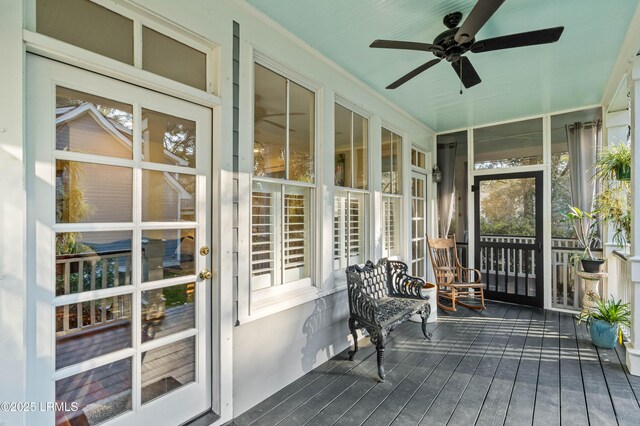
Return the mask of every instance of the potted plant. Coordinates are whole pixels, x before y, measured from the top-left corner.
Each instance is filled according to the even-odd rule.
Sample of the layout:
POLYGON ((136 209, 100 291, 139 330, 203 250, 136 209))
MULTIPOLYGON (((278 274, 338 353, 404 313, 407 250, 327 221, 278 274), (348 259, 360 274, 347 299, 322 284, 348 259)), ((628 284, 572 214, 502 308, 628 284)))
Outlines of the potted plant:
POLYGON ((600 267, 605 261, 595 257, 591 250, 600 240, 597 235, 597 227, 598 221, 596 217, 596 212, 585 212, 574 206, 570 206, 570 211, 564 214, 565 218, 570 221, 574 229, 578 245, 583 249, 583 253, 578 253, 571 257, 572 261, 581 260, 582 265, 584 272, 598 272, 600 267))
POLYGON ((622 300, 616 300, 612 297, 605 301, 601 300, 596 294, 592 293, 588 295, 594 302, 593 308, 584 310, 579 314, 578 323, 585 321, 589 330, 594 345, 604 348, 614 348, 617 340, 622 344, 623 334, 621 326, 630 327, 630 309, 628 303, 622 303, 622 300))
POLYGON ((631 172, 631 147, 626 143, 620 143, 604 149, 600 152, 594 166, 595 172, 594 177, 599 180, 603 179, 610 180, 629 181, 631 172))
POLYGON ((626 144, 620 144, 602 151, 594 165, 595 172, 593 177, 600 185, 600 190, 595 199, 599 218, 601 222, 610 224, 613 232, 612 241, 620 247, 625 247, 629 239, 631 231, 631 199, 630 176, 631 156, 630 147, 626 144))

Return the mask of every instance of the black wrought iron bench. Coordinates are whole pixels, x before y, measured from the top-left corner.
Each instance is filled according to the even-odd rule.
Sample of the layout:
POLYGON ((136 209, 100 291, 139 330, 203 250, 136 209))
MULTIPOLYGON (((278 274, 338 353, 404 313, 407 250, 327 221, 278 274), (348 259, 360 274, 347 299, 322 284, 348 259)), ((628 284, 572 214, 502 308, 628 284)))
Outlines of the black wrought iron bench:
POLYGON ((431 333, 427 332, 426 326, 431 310, 428 300, 429 296, 421 296, 421 289, 425 286, 425 282, 421 279, 409 276, 407 272, 408 268, 405 263, 398 261, 393 261, 383 258, 375 265, 369 260, 363 268, 356 265, 348 267, 346 271, 347 276, 349 305, 350 313, 349 326, 354 342, 354 349, 349 352, 349 359, 353 360, 358 348, 357 329, 366 329, 377 351, 378 375, 383 382, 385 378, 384 361, 384 350, 386 342, 386 336, 398 325, 408 320, 413 314, 420 313, 422 321, 422 331, 426 339, 431 339, 431 333))

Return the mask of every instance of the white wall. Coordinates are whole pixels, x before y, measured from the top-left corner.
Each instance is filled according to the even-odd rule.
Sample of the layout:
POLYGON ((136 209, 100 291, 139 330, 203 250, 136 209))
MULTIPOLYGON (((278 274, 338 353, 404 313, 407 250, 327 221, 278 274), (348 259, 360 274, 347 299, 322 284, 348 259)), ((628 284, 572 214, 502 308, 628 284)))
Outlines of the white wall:
MULTIPOLYGON (((333 211, 332 207, 333 145, 333 101, 337 95, 370 114, 370 144, 373 155, 377 155, 380 143, 379 127, 383 122, 404 137, 405 159, 413 142, 428 152, 432 152, 433 132, 327 59, 240 0, 192 0, 188 2, 169 0, 138 0, 134 3, 219 45, 216 74, 219 78, 217 94, 222 98, 222 106, 214 114, 214 122, 220 125, 219 138, 223 147, 219 165, 220 206, 214 206, 221 231, 218 241, 220 288, 213 293, 221 302, 221 315, 228 320, 233 316, 232 267, 232 244, 228 234, 233 226, 232 219, 232 31, 233 20, 240 24, 241 46, 240 105, 240 188, 247 189, 251 171, 252 135, 250 131, 253 93, 250 86, 251 62, 250 51, 254 49, 285 65, 292 71, 314 82, 319 88, 320 111, 317 131, 318 165, 318 215, 323 221, 317 230, 318 240, 315 281, 319 288, 317 298, 259 319, 250 318, 234 329, 221 329, 222 358, 228 358, 227 367, 233 366, 234 380, 222 384, 222 403, 223 417, 240 414, 348 346, 347 306, 345 286, 334 287, 331 257, 333 211), (224 397, 232 392, 233 401, 224 397)), ((22 40, 23 9, 31 11, 32 0, 0 0, 0 41, 3 53, 0 69, 2 92, 0 99, 0 163, 2 167, 3 196, 0 202, 0 339, 0 375, 0 401, 24 401, 27 369, 25 310, 27 293, 26 263, 26 210, 25 165, 23 159, 25 136, 23 116, 24 102, 24 47, 22 40)), ((248 208, 241 209, 239 246, 249 252, 248 208)), ((249 264, 247 256, 239 266, 239 287, 248 290, 249 264)), ((371 188, 379 190, 380 159, 374 156, 371 162, 371 188)), ((0 413, 0 424, 21 425, 25 421, 20 413, 0 413)), ((380 194, 372 194, 372 225, 379 226, 380 194)), ((378 257, 380 246, 372 244, 370 257, 378 257)), ((405 208, 405 226, 407 231, 410 212, 405 208)), ((405 241, 404 254, 409 254, 409 241, 405 241)), ((405 173, 409 173, 410 165, 405 161, 405 173)), ((372 230, 373 237, 381 232, 372 230)), ((409 187, 403 191, 409 197, 409 187)))

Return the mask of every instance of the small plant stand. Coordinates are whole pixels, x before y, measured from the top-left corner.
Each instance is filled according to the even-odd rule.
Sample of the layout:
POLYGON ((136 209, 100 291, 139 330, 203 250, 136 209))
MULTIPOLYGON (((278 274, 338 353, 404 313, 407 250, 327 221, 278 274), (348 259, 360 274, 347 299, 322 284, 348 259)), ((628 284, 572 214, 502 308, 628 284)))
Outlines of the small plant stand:
POLYGON ((592 298, 599 298, 598 286, 599 282, 608 277, 608 272, 598 272, 592 273, 579 270, 578 271, 576 267, 576 273, 579 277, 583 279, 585 283, 585 290, 582 302, 582 313, 593 308, 595 304, 592 298))

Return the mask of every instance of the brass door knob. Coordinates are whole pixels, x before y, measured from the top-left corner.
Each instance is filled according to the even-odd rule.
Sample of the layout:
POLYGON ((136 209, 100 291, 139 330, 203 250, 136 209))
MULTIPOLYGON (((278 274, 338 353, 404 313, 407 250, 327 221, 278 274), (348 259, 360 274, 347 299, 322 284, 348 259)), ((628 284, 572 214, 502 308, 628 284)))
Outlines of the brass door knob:
POLYGON ((203 280, 211 279, 213 275, 212 272, 205 268, 206 269, 201 270, 199 274, 200 279, 203 280))

